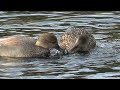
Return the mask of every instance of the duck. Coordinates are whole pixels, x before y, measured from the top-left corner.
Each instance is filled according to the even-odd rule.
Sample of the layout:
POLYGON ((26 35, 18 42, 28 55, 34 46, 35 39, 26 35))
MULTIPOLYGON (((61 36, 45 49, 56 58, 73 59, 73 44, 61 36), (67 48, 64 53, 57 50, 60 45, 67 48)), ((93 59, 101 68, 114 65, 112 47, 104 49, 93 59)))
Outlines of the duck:
POLYGON ((69 53, 73 53, 84 52, 88 52, 92 49, 95 48, 96 44, 96 41, 93 35, 87 31, 83 28, 69 27, 61 36, 59 42, 59 46, 65 51, 63 52, 69 53))
POLYGON ((62 50, 58 44, 58 42, 56 36, 52 33, 44 33, 40 35, 39 36, 37 40, 32 37, 18 35, 16 36, 9 36, 1 38, 0 39, 0 57, 49 57, 50 55, 50 50, 53 48, 58 49, 56 50, 62 51, 62 50))

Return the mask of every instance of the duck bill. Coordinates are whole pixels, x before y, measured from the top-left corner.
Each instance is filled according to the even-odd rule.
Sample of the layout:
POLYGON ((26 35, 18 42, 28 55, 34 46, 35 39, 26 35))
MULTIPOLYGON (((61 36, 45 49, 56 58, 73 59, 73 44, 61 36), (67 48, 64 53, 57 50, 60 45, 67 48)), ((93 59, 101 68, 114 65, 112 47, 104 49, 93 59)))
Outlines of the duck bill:
POLYGON ((60 47, 58 44, 55 48, 61 52, 64 53, 64 50, 61 48, 60 47))
POLYGON ((72 53, 74 53, 78 51, 78 44, 75 45, 71 48, 69 52, 72 53))

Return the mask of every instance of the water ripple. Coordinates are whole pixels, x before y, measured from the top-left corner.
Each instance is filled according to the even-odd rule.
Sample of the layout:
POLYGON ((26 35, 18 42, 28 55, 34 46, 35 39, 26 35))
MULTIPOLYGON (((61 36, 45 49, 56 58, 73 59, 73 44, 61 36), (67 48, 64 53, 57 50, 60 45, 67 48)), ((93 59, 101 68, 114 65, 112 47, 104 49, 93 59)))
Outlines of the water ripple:
POLYGON ((51 32, 55 34, 58 38, 59 41, 59 39, 61 34, 63 34, 69 26, 75 26, 80 28, 83 27, 87 30, 93 34, 97 42, 97 45, 95 49, 90 51, 90 53, 84 54, 80 54, 66 55, 58 58, 52 57, 48 59, 31 58, 27 59, 23 58, 0 58, 0 78, 5 79, 58 79, 109 79, 120 79, 119 67, 120 65, 120 15, 120 11, 68 11, 0 11, 0 35, 1 37, 5 36, 14 35, 24 35, 31 36, 37 38, 38 34, 40 34, 44 32, 51 32))

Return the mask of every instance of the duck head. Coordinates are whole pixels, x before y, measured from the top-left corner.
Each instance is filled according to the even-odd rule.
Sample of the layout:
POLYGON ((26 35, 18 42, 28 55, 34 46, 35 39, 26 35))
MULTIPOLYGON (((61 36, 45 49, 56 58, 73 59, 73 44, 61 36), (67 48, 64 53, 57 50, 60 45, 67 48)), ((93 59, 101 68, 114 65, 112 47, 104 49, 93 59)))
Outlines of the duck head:
POLYGON ((36 42, 36 45, 39 46, 44 47, 42 48, 53 49, 54 48, 60 51, 60 52, 64 52, 63 51, 58 44, 58 42, 56 36, 52 33, 43 33, 43 35, 42 33, 36 42))
POLYGON ((68 52, 70 53, 74 53, 82 51, 86 51, 86 45, 88 45, 89 39, 88 35, 80 35, 76 40, 74 45, 73 46, 68 52))

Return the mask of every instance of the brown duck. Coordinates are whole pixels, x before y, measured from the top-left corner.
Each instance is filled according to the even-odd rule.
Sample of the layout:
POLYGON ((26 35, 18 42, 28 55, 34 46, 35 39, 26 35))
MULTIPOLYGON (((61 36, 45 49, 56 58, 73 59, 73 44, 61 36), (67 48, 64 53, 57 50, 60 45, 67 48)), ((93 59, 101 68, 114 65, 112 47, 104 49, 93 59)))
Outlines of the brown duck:
POLYGON ((62 49, 66 51, 68 52, 66 53, 72 53, 81 52, 85 52, 83 51, 87 52, 94 48, 96 46, 96 42, 94 36, 85 30, 84 29, 69 27, 71 28, 68 28, 66 32, 61 36, 59 44, 62 49))
POLYGON ((37 40, 31 37, 21 36, 13 36, 5 37, 0 39, 0 56, 15 57, 46 57, 50 56, 50 50, 51 48, 55 48, 61 51, 61 49, 58 44, 58 42, 56 36, 53 35, 55 34, 49 33, 43 33, 45 34, 41 34, 37 40))

